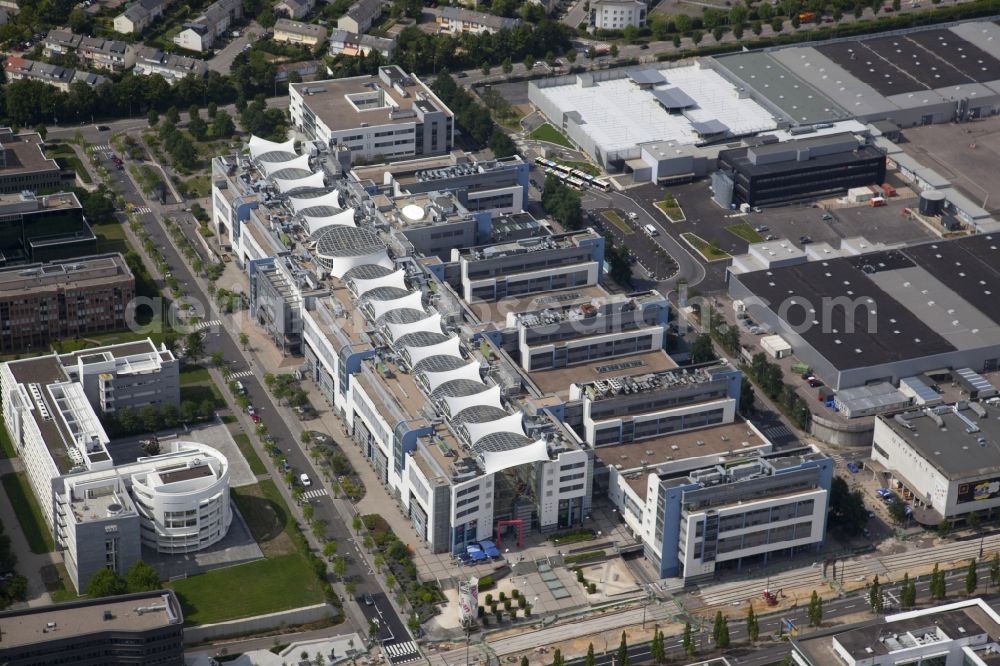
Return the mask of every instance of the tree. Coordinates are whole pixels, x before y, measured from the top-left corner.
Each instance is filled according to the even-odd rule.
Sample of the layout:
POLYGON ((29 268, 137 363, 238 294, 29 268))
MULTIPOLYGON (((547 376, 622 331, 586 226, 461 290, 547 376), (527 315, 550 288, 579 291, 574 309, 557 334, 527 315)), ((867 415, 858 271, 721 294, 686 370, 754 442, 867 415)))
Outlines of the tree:
POLYGON ((945 598, 946 594, 946 586, 944 578, 944 572, 940 570, 939 565, 935 563, 931 576, 931 580, 929 586, 930 595, 932 600, 940 600, 945 598))
POLYGON ((173 428, 177 426, 179 421, 179 411, 177 406, 171 403, 162 403, 159 408, 159 419, 163 428, 173 428))
POLYGON ((355 515, 352 521, 352 526, 356 533, 360 533, 362 529, 363 525, 363 521, 359 515, 355 515))
POLYGON ((938 533, 941 537, 946 537, 950 531, 951 527, 950 521, 946 517, 939 522, 936 529, 938 533))
POLYGON ((776 33, 782 32, 784 21, 781 16, 777 16, 772 19, 771 24, 771 29, 776 33))
POLYGON ((249 342, 249 336, 245 333, 239 333, 239 342, 243 350, 246 350, 249 342))
POLYGON ((759 624, 752 605, 751 603, 748 612, 746 622, 746 627, 749 640, 753 643, 757 641, 759 634, 759 624))
POLYGON ((618 666, 629 666, 629 660, 627 640, 626 632, 623 630, 620 643, 618 650, 618 657, 617 662, 618 666))
POLYGON ((1000 553, 994 553, 994 555, 990 565, 990 581, 995 585, 1000 584, 1000 553))
POLYGON ((185 339, 185 347, 187 356, 193 359, 201 357, 204 353, 204 341, 202 335, 196 331, 188 334, 185 339))
POLYGON ((127 571, 125 577, 127 588, 130 593, 156 590, 160 588, 160 577, 156 570, 148 564, 141 560, 137 560, 127 571))
POLYGON ((724 617, 721 611, 717 611, 713 624, 713 642, 718 645, 722 629, 722 625, 724 617))
POLYGON ((207 398, 201 402, 198 409, 200 420, 206 421, 212 419, 215 413, 215 404, 213 400, 207 398))
POLYGON ((853 493, 844 479, 838 476, 834 478, 831 488, 829 512, 830 516, 830 526, 839 528, 849 536, 857 536, 862 532, 868 519, 868 512, 864 504, 864 499, 862 493, 856 489, 853 493))
POLYGON ((159 411, 155 405, 144 405, 139 412, 139 420, 142 425, 143 430, 149 432, 153 432, 159 429, 160 425, 159 411))
POLYGON ((118 574, 111 569, 107 568, 101 568, 91 578, 86 587, 86 594, 91 597, 107 597, 120 595, 128 592, 126 583, 118 574))
POLYGON ((194 423, 197 419, 197 405, 192 401, 186 400, 181 403, 179 416, 181 423, 194 423))
POLYGON ((566 60, 570 65, 574 64, 577 58, 577 51, 574 49, 569 49, 565 54, 566 60))
POLYGON ((214 135, 219 138, 227 138, 231 136, 235 133, 235 124, 231 116, 225 111, 219 110, 213 118, 212 127, 214 135))
POLYGON ((666 660, 666 656, 663 633, 657 625, 654 630, 654 634, 650 648, 650 655, 656 664, 663 664, 666 660))
POLYGON ((501 64, 501 68, 504 74, 508 74, 512 73, 513 65, 510 57, 506 57, 501 64))
POLYGON ((332 569, 334 574, 342 581, 347 569, 347 563, 346 558, 342 555, 337 555, 334 560, 332 569))
POLYGON ((692 363, 703 363, 715 359, 716 357, 710 336, 707 334, 701 334, 695 340, 691 347, 690 356, 692 363))
MULTIPOLYGON (((520 666, 529 666, 529 661, 527 656, 526 655, 521 657, 520 666)), ((483 610, 483 607, 480 607, 480 610, 483 610)), ((591 664, 587 666, 594 666, 591 664)), ((592 649, 592 644, 591 647, 592 649)))
POLYGON ((751 381, 745 377, 742 377, 739 402, 739 411, 746 419, 754 415, 756 411, 755 400, 755 392, 751 381))
MULTIPOLYGON (((595 666, 595 656, 594 647, 593 643, 589 643, 587 652, 585 657, 583 666, 595 666)), ((521 666, 527 666, 527 656, 523 656, 522 659, 521 666)))
POLYGON ((702 41, 703 37, 703 33, 699 30, 694 30, 691 35, 691 40, 696 47, 702 41))
POLYGON ((159 115, 155 108, 150 108, 147 114, 147 120, 150 127, 154 127, 158 124, 159 120, 159 115))
POLYGON ((755 36, 760 36, 762 32, 762 23, 760 20, 756 20, 751 23, 751 30, 755 36))
POLYGON ((534 55, 528 54, 524 57, 523 64, 526 70, 530 72, 533 68, 535 64, 535 60, 534 55))
POLYGON ((215 351, 210 354, 210 358, 212 365, 216 368, 221 367, 225 362, 224 354, 220 351, 215 351))
POLYGON ((909 578, 908 573, 904 573, 904 578, 901 584, 900 591, 900 604, 901 608, 906 609, 912 608, 915 603, 915 584, 913 585, 912 592, 914 596, 911 599, 911 586, 912 582, 909 578))
POLYGON ((323 549, 323 554, 328 560, 336 554, 338 546, 337 542, 333 540, 329 540, 324 544, 323 549))
POLYGON ((564 666, 565 662, 560 649, 556 648, 553 655, 553 660, 551 666, 564 666))
POLYGON ((516 143, 512 140, 508 134, 498 127, 495 127, 490 137, 489 146, 495 157, 500 158, 510 157, 517 153, 517 148, 516 143))
POLYGON ((822 600, 814 589, 812 593, 807 611, 807 616, 810 626, 819 626, 822 621, 822 615, 823 611, 822 606, 822 600))
POLYGON ((728 627, 728 619, 724 616, 722 620, 719 636, 717 643, 717 648, 725 650, 730 646, 730 635, 728 627))
POLYGON ((970 560, 965 579, 965 592, 967 596, 971 596, 976 590, 978 583, 978 576, 976 562, 975 560, 970 560))
POLYGON ((878 614, 882 612, 883 609, 884 599, 878 575, 876 574, 873 582, 869 589, 869 603, 873 612, 878 614))
POLYGON ((966 526, 974 530, 978 527, 980 523, 980 519, 979 515, 976 511, 972 511, 966 515, 965 522, 966 522, 966 526))
POLYGON ((695 653, 695 643, 693 637, 692 627, 689 621, 685 623, 682 640, 682 645, 684 648, 686 656, 692 657, 695 653))
POLYGON ((188 130, 194 138, 200 141, 204 140, 207 135, 208 125, 198 114, 192 117, 187 126, 188 130))
POLYGON ((617 58, 619 54, 619 50, 617 44, 612 44, 609 49, 609 54, 611 58, 617 58))

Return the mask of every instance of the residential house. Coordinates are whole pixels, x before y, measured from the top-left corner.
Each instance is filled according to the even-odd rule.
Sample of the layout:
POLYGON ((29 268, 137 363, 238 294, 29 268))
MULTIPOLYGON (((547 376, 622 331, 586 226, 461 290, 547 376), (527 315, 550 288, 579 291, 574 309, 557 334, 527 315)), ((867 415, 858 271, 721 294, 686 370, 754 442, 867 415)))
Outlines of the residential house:
POLYGON ((290 80, 292 74, 297 74, 300 81, 314 81, 321 70, 322 63, 316 59, 292 63, 284 63, 275 67, 275 80, 280 83, 290 80))
POLYGON ((184 24, 182 31, 174 37, 174 43, 183 48, 194 51, 201 52, 211 49, 216 39, 227 31, 234 21, 241 19, 243 15, 243 6, 241 0, 217 0, 205 10, 203 14, 192 22, 184 24))
POLYGON ((325 42, 327 34, 326 27, 283 18, 277 20, 273 28, 273 41, 302 45, 310 47, 315 47, 325 42))
POLYGON ((337 25, 338 29, 360 34, 367 32, 375 21, 380 17, 386 4, 384 0, 357 0, 338 20, 337 25))
POLYGON ((590 7, 589 23, 591 27, 609 30, 621 30, 629 26, 640 27, 645 26, 648 6, 643 0, 591 0, 590 7))
POLYGON ((440 31, 452 34, 470 33, 475 34, 491 33, 505 29, 510 30, 515 28, 522 22, 518 19, 508 18, 470 10, 454 6, 446 6, 437 10, 435 22, 440 26, 440 31))
POLYGON ((315 0, 281 0, 274 8, 275 15, 283 15, 291 19, 302 19, 312 11, 315 6, 315 0))
POLYGON ((135 65, 135 52, 133 46, 122 41, 105 39, 78 35, 66 30, 50 30, 43 43, 43 53, 48 58, 73 54, 83 66, 114 71, 122 71, 135 65))
POLYGON ((156 20, 162 16, 168 4, 167 0, 136 0, 125 11, 114 19, 113 26, 115 31, 124 34, 140 34, 156 20))
POLYGON ((332 56, 342 55, 355 56, 366 56, 373 51, 377 51, 387 60, 391 59, 396 44, 394 39, 378 37, 371 35, 361 35, 343 30, 335 30, 331 32, 329 52, 332 56))
POLYGON ((75 82, 83 82, 94 87, 108 80, 107 78, 99 75, 31 60, 19 57, 7 57, 4 67, 8 81, 27 80, 34 80, 52 85, 63 91, 68 92, 71 84, 75 82))
POLYGON ((135 74, 148 75, 159 74, 171 84, 189 75, 204 77, 207 72, 207 64, 203 60, 167 53, 158 49, 142 46, 136 50, 135 74))

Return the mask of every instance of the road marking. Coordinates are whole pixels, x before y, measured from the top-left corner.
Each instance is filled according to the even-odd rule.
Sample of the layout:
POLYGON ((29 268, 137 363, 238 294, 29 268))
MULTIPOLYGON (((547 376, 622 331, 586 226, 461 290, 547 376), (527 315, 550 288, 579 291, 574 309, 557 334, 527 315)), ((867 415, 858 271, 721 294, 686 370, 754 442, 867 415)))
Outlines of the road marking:
POLYGON ((151 208, 147 206, 140 206, 133 209, 135 213, 142 214, 147 214, 151 213, 151 208))
POLYGON ((238 379, 245 378, 253 376, 253 370, 245 370, 243 371, 235 372, 230 374, 229 377, 231 379, 238 379))
POLYGON ((404 663, 417 660, 420 656, 417 646, 413 641, 406 641, 406 642, 382 646, 383 651, 392 663, 397 664, 404 663))
POLYGON ((328 491, 324 488, 320 488, 303 492, 301 496, 302 498, 307 500, 317 498, 328 495, 328 491))
POLYGON ((199 331, 207 328, 221 325, 223 323, 219 320, 212 320, 208 321, 199 322, 194 325, 194 330, 199 331))

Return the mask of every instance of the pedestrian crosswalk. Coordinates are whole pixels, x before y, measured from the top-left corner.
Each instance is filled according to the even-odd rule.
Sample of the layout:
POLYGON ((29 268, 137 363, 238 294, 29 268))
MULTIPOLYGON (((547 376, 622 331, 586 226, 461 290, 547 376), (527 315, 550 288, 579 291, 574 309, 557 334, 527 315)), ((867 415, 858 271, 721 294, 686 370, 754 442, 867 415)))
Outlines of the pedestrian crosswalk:
POLYGON ((229 379, 240 379, 249 377, 253 376, 253 370, 245 370, 243 371, 234 372, 229 375, 229 379))
POLYGON ((113 150, 111 146, 106 144, 101 145, 97 145, 93 146, 93 150, 100 152, 110 152, 113 150))
POLYGON ((314 499, 328 495, 327 489, 323 488, 319 488, 317 489, 309 490, 302 493, 301 498, 307 500, 314 499))
POLYGON ((383 651, 393 664, 399 664, 417 660, 420 656, 417 646, 413 641, 405 641, 405 642, 388 645, 383 645, 383 651))
POLYGON ((147 214, 151 213, 151 208, 147 206, 138 206, 133 209, 135 213, 142 214, 147 214))
POLYGON ((221 321, 216 319, 216 320, 205 321, 199 322, 193 325, 194 330, 199 331, 204 329, 221 325, 223 323, 221 321))

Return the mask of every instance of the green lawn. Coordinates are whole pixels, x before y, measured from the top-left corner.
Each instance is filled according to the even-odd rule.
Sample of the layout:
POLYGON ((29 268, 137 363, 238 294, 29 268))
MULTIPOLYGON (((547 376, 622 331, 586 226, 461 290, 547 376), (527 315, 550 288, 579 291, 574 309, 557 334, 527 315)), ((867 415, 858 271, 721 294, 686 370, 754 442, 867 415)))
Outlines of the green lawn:
POLYGON ((571 149, 575 148, 566 137, 553 126, 548 123, 544 123, 529 134, 530 138, 538 141, 542 141, 562 146, 571 149))
POLYGON ((631 227, 613 210, 606 210, 601 214, 604 218, 618 229, 625 235, 629 235, 634 233, 631 227))
POLYGON ((89 173, 78 157, 73 155, 69 156, 58 156, 55 158, 60 168, 67 169, 72 169, 78 175, 82 182, 89 184, 93 182, 89 173))
POLYGON ((40 508, 32 492, 26 476, 12 473, 3 475, 0 480, 15 512, 22 531, 32 552, 41 554, 53 551, 54 547, 52 536, 46 523, 40 508))
POLYGON ((246 459, 252 472, 256 475, 266 474, 267 471, 251 442, 248 435, 242 433, 233 436, 241 452, 246 459))
POLYGON ((324 599, 317 577, 304 557, 297 553, 210 571, 168 584, 179 596, 186 624, 207 624, 272 613, 318 603, 324 599))
POLYGON ((676 204, 676 200, 671 198, 667 200, 656 202, 654 204, 671 222, 676 223, 682 222, 686 220, 683 210, 676 204))
POLYGON ((0 416, 0 457, 5 458, 13 458, 17 457, 17 453, 12 442, 5 423, 0 416))
POLYGON ((295 529, 286 504, 274 482, 270 480, 263 480, 254 485, 230 489, 232 497, 254 538, 258 543, 267 557, 275 557, 296 552, 296 541, 302 537, 295 529))
POLYGON ((206 400, 211 400, 215 403, 216 409, 224 408, 225 404, 217 387, 213 384, 195 384, 180 387, 180 398, 182 402, 188 400, 200 404, 206 400))
POLYGON ((125 232, 121 223, 93 225, 92 229, 98 238, 98 251, 102 253, 111 252, 118 252, 125 254, 130 248, 126 239, 125 232))
POLYGON ((691 233, 683 233, 680 237, 707 261, 717 261, 729 258, 732 256, 720 249, 714 248, 711 244, 695 234, 691 233))
POLYGON ((64 564, 60 562, 53 565, 46 565, 42 570, 42 575, 46 589, 54 603, 59 603, 79 600, 87 595, 78 595, 71 582, 68 573, 64 564))
POLYGON ((207 368, 193 364, 185 364, 180 373, 180 386, 186 386, 196 384, 205 384, 210 383, 212 379, 207 368))
POLYGON ((741 223, 727 226, 726 230, 751 244, 756 243, 763 242, 764 238, 748 223, 741 223))
POLYGON ((148 339, 150 337, 157 346, 162 340, 162 332, 157 332, 158 327, 154 321, 150 327, 150 332, 140 332, 128 330, 89 335, 87 338, 73 339, 64 339, 53 342, 51 346, 57 353, 69 353, 85 349, 148 339))

